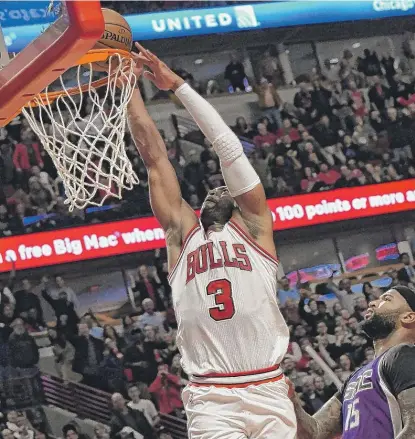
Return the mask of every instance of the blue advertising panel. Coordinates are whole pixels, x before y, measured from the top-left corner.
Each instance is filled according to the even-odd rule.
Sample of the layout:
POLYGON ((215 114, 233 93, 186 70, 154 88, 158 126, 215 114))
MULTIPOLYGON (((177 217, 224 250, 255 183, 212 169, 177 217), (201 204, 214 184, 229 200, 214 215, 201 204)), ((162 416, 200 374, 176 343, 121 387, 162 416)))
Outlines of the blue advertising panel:
POLYGON ((0 1, 0 25, 4 28, 18 26, 24 26, 30 24, 40 24, 49 23, 56 20, 55 9, 49 12, 48 10, 50 2, 49 0, 44 0, 42 1, 0 1))
MULTIPOLYGON (((354 0, 296 1, 289 1, 249 4, 211 8, 158 12, 154 13, 130 15, 125 17, 132 28, 134 40, 140 41, 242 31, 249 30, 317 24, 321 24, 348 21, 410 16, 415 13, 415 0, 354 0)), ((13 26, 4 28, 6 43, 10 51, 18 52, 43 31, 45 24, 34 24, 25 26, 13 26)))

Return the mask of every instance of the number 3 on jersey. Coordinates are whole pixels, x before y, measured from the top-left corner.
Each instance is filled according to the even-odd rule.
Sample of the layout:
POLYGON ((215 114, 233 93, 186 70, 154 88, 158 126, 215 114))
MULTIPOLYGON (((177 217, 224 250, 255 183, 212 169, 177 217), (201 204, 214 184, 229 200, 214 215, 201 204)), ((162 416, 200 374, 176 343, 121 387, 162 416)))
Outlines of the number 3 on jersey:
POLYGON ((229 320, 234 316, 235 312, 235 308, 233 299, 232 294, 232 289, 231 282, 226 279, 219 279, 210 282, 207 287, 207 295, 215 295, 215 303, 217 306, 209 308, 210 317, 216 321, 229 320))

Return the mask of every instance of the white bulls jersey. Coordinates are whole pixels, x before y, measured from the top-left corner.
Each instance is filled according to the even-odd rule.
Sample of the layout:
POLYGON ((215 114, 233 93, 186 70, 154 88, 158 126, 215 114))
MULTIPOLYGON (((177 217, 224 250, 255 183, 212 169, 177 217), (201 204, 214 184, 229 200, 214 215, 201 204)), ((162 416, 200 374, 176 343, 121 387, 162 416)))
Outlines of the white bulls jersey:
POLYGON ((225 383, 242 383, 247 376, 262 380, 274 377, 281 372, 278 367, 288 349, 289 331, 278 307, 276 298, 278 261, 255 243, 235 222, 231 221, 225 225, 222 231, 216 232, 209 231, 207 235, 201 227, 197 226, 188 234, 177 262, 170 274, 169 279, 172 289, 174 307, 178 324, 177 343, 182 356, 183 369, 190 375, 191 381, 199 384, 216 382, 218 378, 225 383))

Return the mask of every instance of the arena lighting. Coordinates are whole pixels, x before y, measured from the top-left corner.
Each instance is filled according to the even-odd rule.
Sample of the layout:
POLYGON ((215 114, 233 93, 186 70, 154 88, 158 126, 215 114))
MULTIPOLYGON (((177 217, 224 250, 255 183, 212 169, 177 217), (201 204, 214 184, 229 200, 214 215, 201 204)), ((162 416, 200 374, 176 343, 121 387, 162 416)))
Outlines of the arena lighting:
MULTIPOLYGON (((0 238, 0 272, 11 271, 11 260, 16 260, 16 268, 20 270, 81 261, 151 250, 165 246, 164 233, 156 219, 152 217, 147 217, 64 229, 45 232, 0 238)), ((270 199, 268 203, 273 216, 274 227, 276 231, 368 217, 413 210, 415 206, 415 179, 402 181, 322 192, 270 199)))
MULTIPOLYGON (((129 15, 125 17, 132 29, 134 40, 139 41, 234 32, 259 29, 263 29, 364 20, 410 16, 415 13, 415 0, 345 0, 341 1, 328 0, 324 1, 293 1, 267 2, 220 7, 157 12, 153 13, 129 15)), ((0 6, 0 24, 3 28, 9 52, 18 52, 41 33, 49 23, 57 17, 45 14, 45 5, 33 8, 34 3, 27 1, 1 1, 0 6)), ((40 5, 50 3, 43 0, 40 5)))

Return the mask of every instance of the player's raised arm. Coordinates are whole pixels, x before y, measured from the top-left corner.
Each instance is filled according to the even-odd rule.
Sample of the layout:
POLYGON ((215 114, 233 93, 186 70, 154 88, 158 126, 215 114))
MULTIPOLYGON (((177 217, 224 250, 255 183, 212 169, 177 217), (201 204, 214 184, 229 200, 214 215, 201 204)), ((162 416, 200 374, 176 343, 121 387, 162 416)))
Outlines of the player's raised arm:
POLYGON ((154 122, 147 111, 139 90, 136 89, 128 107, 128 123, 132 137, 148 171, 150 194, 150 200, 153 212, 166 233, 166 240, 168 248, 169 264, 170 268, 174 265, 178 257, 183 239, 189 231, 197 222, 197 217, 193 210, 182 198, 179 183, 175 172, 168 158, 164 142, 154 122))
POLYGON ((171 89, 181 101, 198 125, 217 153, 220 160, 223 176, 230 193, 239 206, 244 222, 253 238, 259 242, 269 253, 276 254, 273 239, 272 218, 266 200, 264 189, 257 174, 249 162, 237 137, 214 108, 184 81, 178 77, 161 61, 153 54, 137 44, 142 61, 153 71, 143 73, 146 77, 153 81, 159 88, 167 86, 162 79, 175 75, 178 79, 171 84, 171 89))

